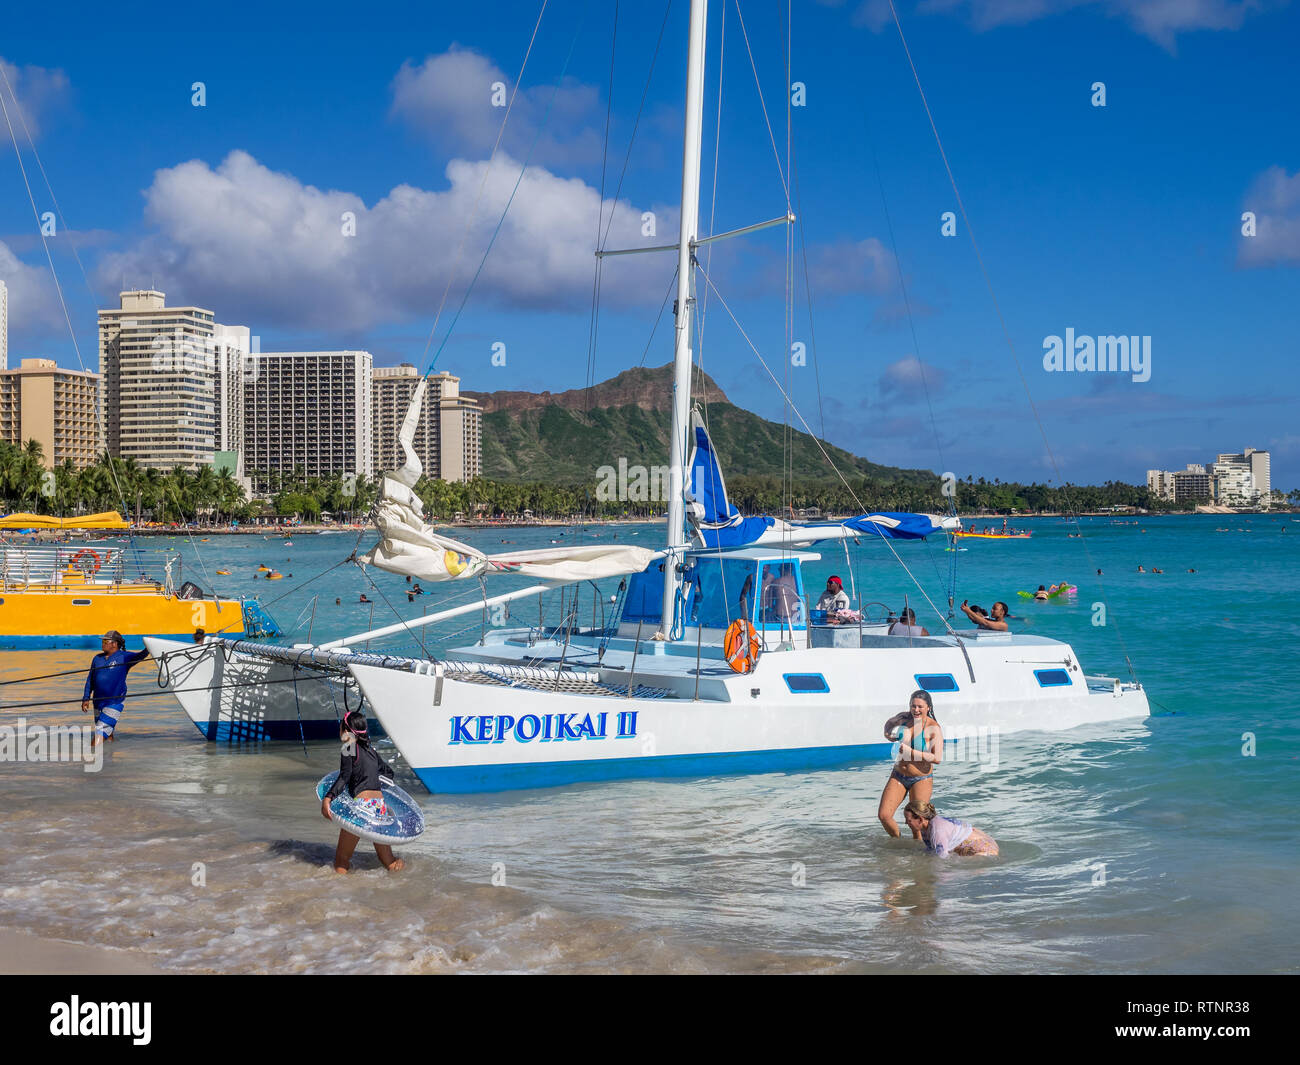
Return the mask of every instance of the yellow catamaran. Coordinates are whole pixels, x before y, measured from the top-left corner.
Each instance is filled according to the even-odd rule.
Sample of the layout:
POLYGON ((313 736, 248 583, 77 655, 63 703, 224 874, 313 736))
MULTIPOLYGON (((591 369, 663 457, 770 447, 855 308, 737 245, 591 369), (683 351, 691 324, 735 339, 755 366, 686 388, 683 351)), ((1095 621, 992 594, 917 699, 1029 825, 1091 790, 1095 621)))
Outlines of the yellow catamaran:
MULTIPOLYGON (((127 577, 123 548, 84 543, 16 543, 0 535, 0 648, 98 647, 102 633, 114 628, 128 637, 149 635, 184 638, 200 627, 210 634, 241 638, 277 635, 280 629, 253 598, 222 599, 181 578, 179 554, 164 561, 163 578, 127 577)), ((129 526, 116 512, 68 519, 32 514, 12 514, 0 519, 0 531, 129 530, 129 526)))

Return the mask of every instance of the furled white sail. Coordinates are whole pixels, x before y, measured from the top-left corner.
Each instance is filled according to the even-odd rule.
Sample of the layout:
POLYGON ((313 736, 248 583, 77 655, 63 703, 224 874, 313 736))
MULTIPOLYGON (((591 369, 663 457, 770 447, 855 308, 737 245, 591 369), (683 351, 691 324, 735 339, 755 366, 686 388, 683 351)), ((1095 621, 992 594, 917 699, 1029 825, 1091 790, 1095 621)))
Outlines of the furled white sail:
POLYGON ((383 489, 373 517, 382 539, 360 562, 420 580, 438 581, 476 577, 485 572, 509 572, 556 582, 591 580, 644 570, 661 553, 629 545, 602 545, 580 544, 489 556, 473 547, 434 531, 423 519, 423 502, 413 491, 423 469, 413 447, 414 432, 420 415, 426 382, 423 378, 416 388, 398 437, 407 458, 402 468, 383 478, 383 489))

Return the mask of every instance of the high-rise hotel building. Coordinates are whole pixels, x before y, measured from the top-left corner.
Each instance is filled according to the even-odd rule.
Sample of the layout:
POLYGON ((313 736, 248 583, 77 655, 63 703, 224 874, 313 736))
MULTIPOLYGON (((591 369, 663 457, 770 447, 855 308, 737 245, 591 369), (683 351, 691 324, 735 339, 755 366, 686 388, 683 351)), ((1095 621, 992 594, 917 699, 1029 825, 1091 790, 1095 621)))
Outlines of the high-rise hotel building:
POLYGON ((196 307, 167 307, 162 291, 136 290, 120 293, 120 308, 99 311, 99 351, 102 392, 101 439, 111 455, 134 459, 142 466, 167 470, 177 465, 191 469, 212 464, 215 451, 237 449, 241 444, 232 434, 238 426, 239 382, 247 346, 248 329, 218 325, 211 311, 196 307))
POLYGON ((98 460, 100 448, 98 409, 100 379, 98 374, 59 368, 53 360, 41 358, 25 358, 18 369, 0 371, 0 440, 20 447, 33 438, 42 445, 45 467, 51 469, 70 460, 76 469, 92 465, 98 460))
POLYGON ((244 468, 258 492, 273 488, 279 476, 297 479, 299 467, 306 478, 352 473, 370 476, 374 471, 372 427, 372 355, 363 351, 256 353, 249 357, 244 379, 244 468))
MULTIPOLYGON (((464 482, 481 474, 481 409, 477 401, 461 396, 459 390, 460 379, 445 371, 429 377, 413 444, 426 477, 464 482)), ((406 460, 399 443, 399 433, 421 374, 413 365, 405 363, 394 367, 375 367, 373 379, 373 451, 376 472, 387 472, 401 467, 406 460)))
POLYGON ((4 281, 0 279, 0 370, 8 370, 8 298, 7 287, 4 281))

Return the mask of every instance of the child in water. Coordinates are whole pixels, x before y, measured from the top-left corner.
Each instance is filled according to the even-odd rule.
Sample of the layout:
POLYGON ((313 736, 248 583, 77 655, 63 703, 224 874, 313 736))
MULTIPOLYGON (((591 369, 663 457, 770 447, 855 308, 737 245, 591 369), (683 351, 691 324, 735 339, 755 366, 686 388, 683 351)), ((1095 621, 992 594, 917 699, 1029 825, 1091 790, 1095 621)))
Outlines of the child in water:
MULTIPOLYGON (((380 817, 387 812, 381 790, 381 777, 392 779, 393 769, 369 743, 367 720, 359 710, 353 710, 345 714, 339 736, 344 745, 338 777, 322 801, 322 815, 328 820, 332 820, 329 808, 331 801, 346 789, 358 805, 380 817)), ((345 874, 349 871, 350 861, 360 837, 341 829, 334 859, 335 873, 345 874)), ((391 846, 375 843, 376 855, 390 873, 404 868, 403 860, 395 857, 391 846)))

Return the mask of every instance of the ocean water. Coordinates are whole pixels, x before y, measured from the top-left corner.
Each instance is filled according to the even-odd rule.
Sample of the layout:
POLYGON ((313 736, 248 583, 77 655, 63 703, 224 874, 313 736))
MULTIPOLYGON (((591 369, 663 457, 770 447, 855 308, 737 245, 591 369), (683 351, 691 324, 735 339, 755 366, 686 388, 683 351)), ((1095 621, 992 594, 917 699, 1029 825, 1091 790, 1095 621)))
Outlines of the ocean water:
MULTIPOLYGON (((407 870, 390 877, 363 843, 347 879, 329 870, 336 833, 321 817, 311 789, 339 761, 336 743, 235 748, 205 744, 145 663, 131 673, 132 699, 98 773, 70 763, 0 763, 6 822, 0 837, 0 926, 83 943, 135 948, 163 970, 238 972, 670 971, 821 972, 1295 972, 1300 955, 1293 887, 1300 862, 1300 732, 1292 696, 1299 688, 1300 523, 1283 516, 1083 519, 1081 540, 1059 519, 1033 520, 1031 541, 972 542, 954 555, 940 543, 874 544, 826 548, 807 573, 818 584, 835 571, 865 600, 915 606, 923 625, 934 619, 907 570, 943 610, 950 562, 957 558, 957 600, 1010 602, 1016 628, 1069 640, 1089 672, 1139 676, 1155 711, 1144 723, 1002 737, 997 767, 948 761, 936 774, 935 805, 990 832, 1001 844, 1000 858, 938 861, 909 840, 888 840, 874 816, 888 764, 867 762, 829 771, 672 781, 628 781, 482 796, 430 796, 409 772, 399 781, 423 802, 429 831, 404 849, 407 870), (1014 594, 1065 579, 1079 587, 1073 600, 1036 604, 1014 594)), ((408 604, 402 579, 374 573, 377 590, 346 559, 356 533, 264 539, 260 536, 136 541, 148 569, 168 550, 185 552, 185 577, 227 592, 258 592, 296 641, 325 639, 419 614, 473 589, 440 587, 408 604), (278 583, 253 576, 262 561, 294 576, 278 583)), ((0 723, 79 723, 80 676, 18 680, 87 666, 92 651, 0 652, 0 723)), ((482 530, 465 538, 491 551, 509 539, 525 549, 578 537, 657 545, 662 533, 653 525, 559 530, 482 530)), ((476 614, 432 629, 431 651, 476 637, 481 620, 476 614)))

